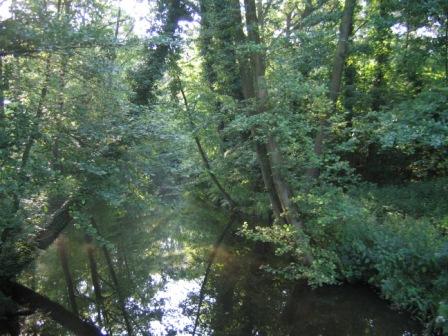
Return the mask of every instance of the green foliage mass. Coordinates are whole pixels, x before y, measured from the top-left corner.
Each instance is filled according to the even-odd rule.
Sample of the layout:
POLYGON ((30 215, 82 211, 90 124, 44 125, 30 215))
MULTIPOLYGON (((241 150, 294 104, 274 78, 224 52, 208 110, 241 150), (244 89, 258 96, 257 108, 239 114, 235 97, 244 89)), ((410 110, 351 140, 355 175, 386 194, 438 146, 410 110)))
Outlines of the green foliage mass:
POLYGON ((347 281, 352 282, 365 282, 379 289, 384 297, 400 308, 412 311, 423 320, 430 316, 436 316, 433 327, 446 328, 446 294, 448 290, 446 223, 448 211, 446 203, 442 195, 446 195, 446 179, 429 182, 416 182, 402 187, 384 187, 380 188, 371 186, 360 187, 345 193, 340 188, 320 189, 299 200, 310 224, 309 241, 303 242, 303 233, 297 233, 291 226, 274 226, 270 228, 256 227, 253 231, 244 226, 241 233, 251 240, 272 243, 275 247, 275 255, 282 257, 265 268, 280 278, 306 279, 313 285, 329 284, 347 281), (316 258, 308 269, 302 266, 303 250, 307 245, 316 258), (285 264, 285 256, 290 262, 285 264))
MULTIPOLYGON (((250 286, 235 278, 244 267, 256 275, 270 273, 274 278, 308 282, 313 287, 350 282, 369 284, 398 309, 409 310, 425 324, 428 332, 448 334, 448 52, 447 43, 448 9, 446 1, 255 0, 149 0, 146 36, 135 36, 132 19, 113 1, 24 0, 11 2, 9 17, 0 19, 0 283, 1 319, 12 315, 17 323, 21 303, 11 299, 8 286, 17 281, 65 307, 73 318, 88 320, 109 334, 150 335, 152 322, 163 319, 163 302, 155 294, 171 279, 198 279, 208 268, 217 284, 224 274, 232 274, 233 288, 203 287, 218 303, 204 302, 205 313, 199 314, 207 331, 224 327, 218 317, 226 315, 224 292, 235 298, 235 312, 248 312, 250 286), (261 254, 260 260, 250 260, 250 250, 261 254), (226 228, 222 241, 215 243, 226 228)), ((33 310, 17 324, 24 334, 64 334, 63 323, 33 310)), ((235 332, 241 326, 229 322, 228 330, 235 332)), ((190 316, 197 311, 187 306, 190 316)))

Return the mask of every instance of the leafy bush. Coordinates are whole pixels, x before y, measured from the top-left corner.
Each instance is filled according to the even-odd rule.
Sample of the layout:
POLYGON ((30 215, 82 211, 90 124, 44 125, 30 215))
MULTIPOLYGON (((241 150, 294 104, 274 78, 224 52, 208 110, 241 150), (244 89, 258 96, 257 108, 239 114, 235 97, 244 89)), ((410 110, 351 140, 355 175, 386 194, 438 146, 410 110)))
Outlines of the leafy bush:
POLYGON ((368 187, 357 188, 356 192, 345 193, 337 188, 330 188, 315 190, 308 195, 296 198, 307 224, 307 237, 302 233, 298 235, 290 226, 278 226, 267 228, 243 229, 242 233, 251 240, 269 242, 275 246, 275 255, 286 256, 293 261, 286 264, 279 262, 264 268, 280 277, 291 279, 306 278, 313 285, 319 285, 345 281, 354 282, 365 282, 379 289, 383 297, 391 301, 397 308, 409 310, 422 320, 428 322, 429 327, 446 331, 448 318, 448 240, 445 229, 448 210, 441 200, 445 187, 444 180, 436 180, 432 182, 414 183, 407 186, 382 188, 368 187), (310 267, 303 267, 304 251, 312 252, 314 260, 310 267))

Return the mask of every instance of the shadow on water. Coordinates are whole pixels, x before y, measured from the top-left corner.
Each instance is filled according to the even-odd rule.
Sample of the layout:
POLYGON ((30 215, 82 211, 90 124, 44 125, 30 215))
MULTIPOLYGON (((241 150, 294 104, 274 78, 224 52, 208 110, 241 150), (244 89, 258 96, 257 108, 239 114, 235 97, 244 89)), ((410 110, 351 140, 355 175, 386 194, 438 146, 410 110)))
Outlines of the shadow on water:
POLYGON ((411 319, 409 315, 391 310, 387 302, 383 301, 369 287, 348 285, 323 287, 313 290, 304 285, 294 287, 290 300, 294 302, 287 307, 284 320, 286 325, 285 335, 309 335, 336 336, 343 335, 352 336, 371 335, 392 336, 399 335, 408 336, 421 334, 421 326, 411 319))
POLYGON ((368 286, 354 285, 329 286, 313 289, 302 283, 281 280, 274 278, 259 267, 266 261, 262 253, 255 254, 251 251, 243 251, 223 247, 215 261, 214 269, 207 286, 207 301, 201 314, 201 335, 232 336, 357 336, 403 336, 422 335, 422 326, 411 318, 409 314, 392 310, 389 303, 383 300, 368 286))

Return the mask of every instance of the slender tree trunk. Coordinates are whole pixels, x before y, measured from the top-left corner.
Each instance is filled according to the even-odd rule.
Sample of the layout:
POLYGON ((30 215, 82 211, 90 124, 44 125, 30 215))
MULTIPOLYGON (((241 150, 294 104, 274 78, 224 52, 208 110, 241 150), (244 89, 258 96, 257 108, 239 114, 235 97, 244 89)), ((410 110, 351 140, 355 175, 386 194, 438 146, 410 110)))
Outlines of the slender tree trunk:
MULTIPOLYGON (((254 114, 262 113, 265 107, 267 96, 264 74, 264 61, 259 53, 252 53, 248 61, 244 56, 240 60, 240 73, 242 85, 243 95, 246 100, 257 99, 257 106, 253 113, 254 114)), ((283 221, 281 215, 283 211, 279 197, 276 191, 271 164, 269 158, 268 148, 265 141, 257 140, 264 136, 258 127, 252 127, 251 132, 253 138, 255 142, 255 149, 258 162, 262 176, 264 185, 268 194, 274 215, 277 220, 283 221)), ((258 31, 255 2, 245 0, 246 21, 248 36, 248 40, 253 43, 260 44, 260 39, 258 31)), ((243 33, 241 11, 237 16, 237 23, 239 27, 237 39, 239 43, 244 43, 246 38, 243 33)), ((233 4, 239 8, 239 3, 233 4)))
POLYGON ((5 88, 5 82, 4 73, 3 66, 4 68, 3 61, 3 56, 0 56, 0 122, 2 122, 5 116, 5 108, 4 110, 5 102, 5 92, 4 94, 5 88))
MULTIPOLYGON (((106 246, 102 246, 102 250, 105 258, 109 273, 112 283, 115 288, 117 295, 120 310, 122 314, 128 336, 134 335, 130 317, 126 310, 125 299, 121 286, 118 279, 110 253, 106 246)), ((96 230, 98 234, 100 234, 99 229, 97 225, 95 220, 92 219, 92 225, 96 230)))
MULTIPOLYGON (((67 58, 66 54, 61 56, 61 61, 59 73, 59 83, 58 104, 57 102, 58 108, 58 112, 59 116, 63 116, 65 105, 65 96, 66 80, 67 58)), ((60 135, 56 134, 53 139, 52 149, 53 159, 52 165, 55 170, 63 174, 64 168, 60 156, 59 144, 60 140, 60 135)), ((57 121, 58 125, 60 123, 57 121)))
MULTIPOLYGON (((200 34, 200 51, 204 61, 203 63, 204 77, 213 93, 219 95, 229 95, 238 101, 242 101, 242 94, 236 52, 234 45, 235 37, 235 25, 232 19, 233 15, 233 10, 232 5, 229 1, 215 0, 200 0, 201 25, 200 34), (219 12, 219 18, 214 14, 219 12)), ((218 99, 213 101, 215 111, 219 111, 217 123, 217 131, 219 135, 220 147, 220 154, 223 155, 229 149, 233 148, 235 139, 231 139, 223 132, 229 121, 234 117, 233 113, 227 113, 221 110, 222 106, 222 102, 218 99)), ((245 134, 240 134, 243 138, 245 134)))
POLYGON ((379 46, 377 51, 376 49, 375 59, 376 63, 373 84, 371 92, 372 100, 371 105, 372 111, 378 111, 385 103, 384 91, 385 79, 385 74, 390 52, 390 31, 389 27, 385 26, 384 21, 387 20, 389 14, 386 3, 379 1, 379 14, 380 24, 376 27, 377 33, 376 39, 379 46))
POLYGON ((211 13, 213 13, 208 0, 200 0, 201 29, 200 32, 200 49, 201 55, 204 59, 203 66, 205 79, 212 87, 217 81, 217 75, 214 68, 213 63, 212 54, 213 56, 212 41, 212 37, 214 34, 214 28, 210 20, 211 13))
POLYGON ((72 311, 76 316, 79 316, 78 308, 77 306, 73 280, 70 270, 69 266, 67 248, 67 240, 65 236, 61 235, 56 241, 57 248, 59 257, 61 264, 66 284, 69 303, 72 311))
MULTIPOLYGON (((332 112, 335 112, 336 108, 336 104, 339 96, 344 68, 348 53, 350 33, 351 33, 352 29, 354 9, 356 4, 356 0, 345 0, 343 14, 339 30, 339 37, 332 69, 329 88, 329 97, 332 104, 332 112)), ((319 123, 319 127, 314 142, 314 152, 317 157, 321 157, 324 149, 324 140, 326 136, 325 134, 328 127, 327 115, 319 123)), ((308 171, 308 175, 314 178, 318 177, 320 173, 319 169, 317 167, 313 167, 308 171)))
POLYGON ((217 241, 216 241, 210 254, 205 273, 201 286, 199 296, 198 304, 196 314, 195 321, 192 333, 192 336, 195 336, 197 328, 198 328, 199 324, 202 303, 205 297, 205 291, 209 275, 210 275, 212 266, 220 246, 224 240, 228 232, 231 228, 235 220, 234 214, 232 214, 227 224, 217 241))
POLYGON ((344 95, 344 109, 348 112, 346 120, 347 122, 347 127, 351 129, 352 125, 354 114, 354 101, 356 89, 356 83, 357 69, 353 63, 347 64, 346 62, 344 73, 345 82, 344 95))
MULTIPOLYGON (((264 185, 270 201, 274 216, 278 221, 284 222, 283 218, 281 217, 282 213, 282 207, 280 199, 277 194, 273 177, 273 174, 269 158, 266 144, 256 142, 255 147, 257 159, 262 175, 264 185)), ((253 138, 256 138, 258 131, 253 129, 252 134, 253 138)))

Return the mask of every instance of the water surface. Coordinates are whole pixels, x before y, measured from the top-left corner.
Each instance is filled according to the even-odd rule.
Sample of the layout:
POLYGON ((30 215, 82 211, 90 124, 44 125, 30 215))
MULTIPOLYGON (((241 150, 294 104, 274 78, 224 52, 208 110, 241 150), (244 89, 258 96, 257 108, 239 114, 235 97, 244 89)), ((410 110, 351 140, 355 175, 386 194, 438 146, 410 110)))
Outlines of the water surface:
MULTIPOLYGON (((279 280, 261 269, 261 259, 248 252, 223 250, 219 254, 207 283, 206 297, 201 311, 200 328, 198 335, 235 336, 373 336, 403 336, 422 335, 422 326, 408 314, 391 309, 390 303, 381 299, 373 289, 364 285, 351 285, 329 286, 313 289, 303 282, 279 280)), ((201 279, 188 281, 182 280, 172 280, 160 295, 167 297, 174 296, 175 300, 168 300, 167 313, 158 326, 155 335, 190 335, 196 311, 199 288, 201 279)))

